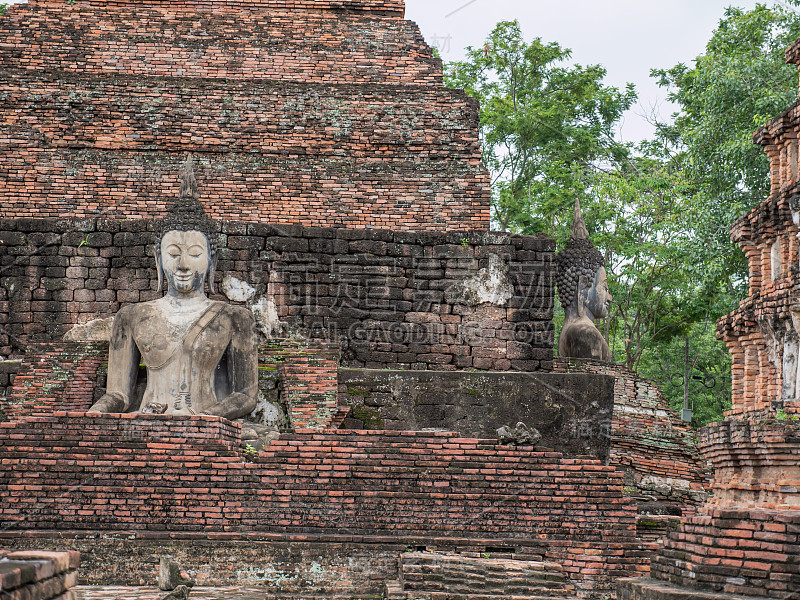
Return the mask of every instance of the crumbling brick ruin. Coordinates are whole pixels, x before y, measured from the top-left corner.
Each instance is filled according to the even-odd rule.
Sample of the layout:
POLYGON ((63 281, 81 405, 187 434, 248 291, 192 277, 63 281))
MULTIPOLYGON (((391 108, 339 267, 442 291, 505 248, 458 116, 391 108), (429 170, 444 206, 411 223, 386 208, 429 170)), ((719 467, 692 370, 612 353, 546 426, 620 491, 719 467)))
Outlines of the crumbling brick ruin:
POLYGON ((464 92, 443 87, 441 66, 398 0, 144 0, 31 0, 0 17, 0 358, 0 386, 0 495, 0 546, 82 551, 82 582, 138 585, 151 580, 154 557, 174 553, 206 584, 256 583, 280 598, 316 593, 397 597, 432 591, 425 574, 437 569, 454 586, 461 572, 482 581, 484 598, 521 585, 533 596, 600 598, 612 592, 617 577, 645 574, 666 520, 647 515, 658 531, 645 531, 631 494, 669 503, 675 511, 691 514, 702 497, 706 474, 690 435, 649 385, 614 365, 561 364, 553 358, 553 239, 489 232, 489 177, 480 160, 477 107, 464 92), (227 276, 246 298, 218 288, 215 298, 275 312, 259 354, 262 397, 284 406, 283 432, 264 449, 242 452, 239 426, 215 417, 89 416, 85 410, 103 393, 108 341, 62 341, 63 335, 130 304, 159 298, 153 261, 154 221, 178 192, 180 164, 192 152, 203 205, 219 224, 218 282, 227 276), (541 427, 545 442, 536 449, 498 444, 494 427, 521 419, 541 427), (401 382, 390 402, 386 380, 401 382))
POLYGON ((33 0, 10 8, 3 20, 0 84, 3 130, 0 140, 0 217, 107 217, 123 219, 159 216, 178 191, 178 167, 187 152, 195 152, 199 182, 208 213, 219 219, 314 226, 435 230, 489 229, 489 177, 480 160, 476 105, 461 91, 443 88, 441 61, 435 58, 414 23, 405 20, 402 0, 177 2, 163 1, 130 2, 33 0))

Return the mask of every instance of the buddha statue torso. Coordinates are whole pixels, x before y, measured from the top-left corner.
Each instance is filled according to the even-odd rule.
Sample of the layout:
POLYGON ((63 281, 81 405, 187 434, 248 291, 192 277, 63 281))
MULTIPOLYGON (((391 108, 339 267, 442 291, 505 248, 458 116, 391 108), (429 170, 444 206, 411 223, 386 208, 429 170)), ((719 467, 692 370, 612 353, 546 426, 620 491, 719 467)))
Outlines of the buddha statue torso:
POLYGON ((226 352, 231 345, 237 332, 252 332, 251 314, 245 309, 206 299, 179 307, 169 296, 151 302, 125 307, 115 317, 120 320, 118 339, 112 338, 117 351, 132 343, 138 351, 147 371, 147 384, 139 411, 181 415, 206 413, 232 392, 233 364, 237 359, 226 352))

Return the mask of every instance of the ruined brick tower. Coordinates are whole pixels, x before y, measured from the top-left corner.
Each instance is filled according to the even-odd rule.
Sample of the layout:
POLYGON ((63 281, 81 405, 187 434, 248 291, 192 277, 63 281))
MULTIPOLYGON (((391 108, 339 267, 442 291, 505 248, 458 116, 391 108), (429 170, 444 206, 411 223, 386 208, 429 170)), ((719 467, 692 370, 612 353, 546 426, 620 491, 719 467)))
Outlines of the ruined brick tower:
POLYGON ((182 1, 33 0, 10 8, 3 20, 3 37, 0 41, 0 86, 2 134, 0 138, 0 218, 85 217, 137 218, 159 216, 178 191, 178 166, 188 151, 195 154, 204 203, 215 218, 312 226, 373 227, 399 230, 489 230, 489 178, 480 160, 476 105, 463 92, 443 88, 441 61, 435 58, 414 23, 404 20, 403 0, 304 0, 182 1))
MULTIPOLYGON (((704 427, 699 434, 700 451, 714 468, 713 497, 697 515, 685 520, 666 538, 663 548, 651 563, 651 579, 623 580, 618 587, 620 600, 676 600, 680 598, 728 599, 735 593, 739 597, 790 600, 800 597, 800 420, 800 395, 798 391, 798 332, 800 328, 800 260, 798 238, 800 219, 800 155, 798 144, 800 129, 800 101, 757 131, 753 141, 763 146, 771 162, 771 190, 768 198, 733 225, 731 238, 743 248, 750 265, 750 294, 737 309, 718 322, 718 333, 730 349, 733 360, 733 405, 723 422, 704 427)), ((800 65, 800 40, 787 50, 787 62, 800 65)))
MULTIPOLYGON (((719 334, 726 342, 733 357, 733 414, 770 413, 781 410, 788 414, 800 413, 798 332, 800 328, 799 300, 800 248, 798 237, 800 218, 800 154, 798 148, 798 134, 800 130, 800 100, 793 106, 758 130, 753 139, 763 147, 770 161, 770 193, 767 199, 735 223, 732 229, 732 239, 740 245, 749 261, 750 295, 736 310, 719 321, 719 334)), ((800 65, 800 40, 787 50, 787 62, 800 65)))

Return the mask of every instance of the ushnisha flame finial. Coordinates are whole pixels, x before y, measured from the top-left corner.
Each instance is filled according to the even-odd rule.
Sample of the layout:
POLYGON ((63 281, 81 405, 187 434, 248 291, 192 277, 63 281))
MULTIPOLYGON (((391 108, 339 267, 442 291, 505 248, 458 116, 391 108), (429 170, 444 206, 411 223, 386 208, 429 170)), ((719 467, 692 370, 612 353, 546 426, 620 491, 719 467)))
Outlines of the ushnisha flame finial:
POLYGON ((571 239, 582 240, 589 240, 589 235, 581 209, 579 199, 576 197, 574 207, 574 213, 573 222, 571 230, 571 239))
POLYGON ((179 196, 171 205, 166 216, 160 220, 157 230, 159 239, 168 231, 200 231, 206 235, 211 249, 212 259, 216 256, 217 242, 217 233, 218 229, 216 223, 207 215, 203 206, 199 199, 198 185, 194 170, 194 162, 192 157, 189 153, 183 166, 179 196))
POLYGON ((187 154, 187 157, 184 163, 182 176, 182 180, 179 195, 179 199, 190 199, 199 200, 199 195, 197 181, 195 176, 193 159, 191 154, 187 154))

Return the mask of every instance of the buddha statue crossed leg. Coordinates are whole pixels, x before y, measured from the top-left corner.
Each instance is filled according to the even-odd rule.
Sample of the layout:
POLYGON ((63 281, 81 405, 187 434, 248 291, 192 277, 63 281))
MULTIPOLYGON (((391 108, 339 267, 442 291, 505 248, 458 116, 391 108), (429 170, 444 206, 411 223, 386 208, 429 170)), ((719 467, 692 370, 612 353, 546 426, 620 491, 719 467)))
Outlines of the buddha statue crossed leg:
POLYGON ((190 156, 185 166, 180 195, 165 218, 161 220, 155 252, 160 290, 165 279, 168 292, 160 299, 123 307, 114 318, 110 342, 109 368, 106 394, 90 408, 90 412, 134 412, 177 415, 208 414, 235 420, 250 414, 256 408, 258 365, 255 319, 247 309, 207 298, 205 285, 213 292, 216 257, 216 237, 212 220, 208 218, 198 198, 197 185, 190 156), (140 361, 147 367, 147 385, 140 406, 134 406, 133 393, 140 361))

